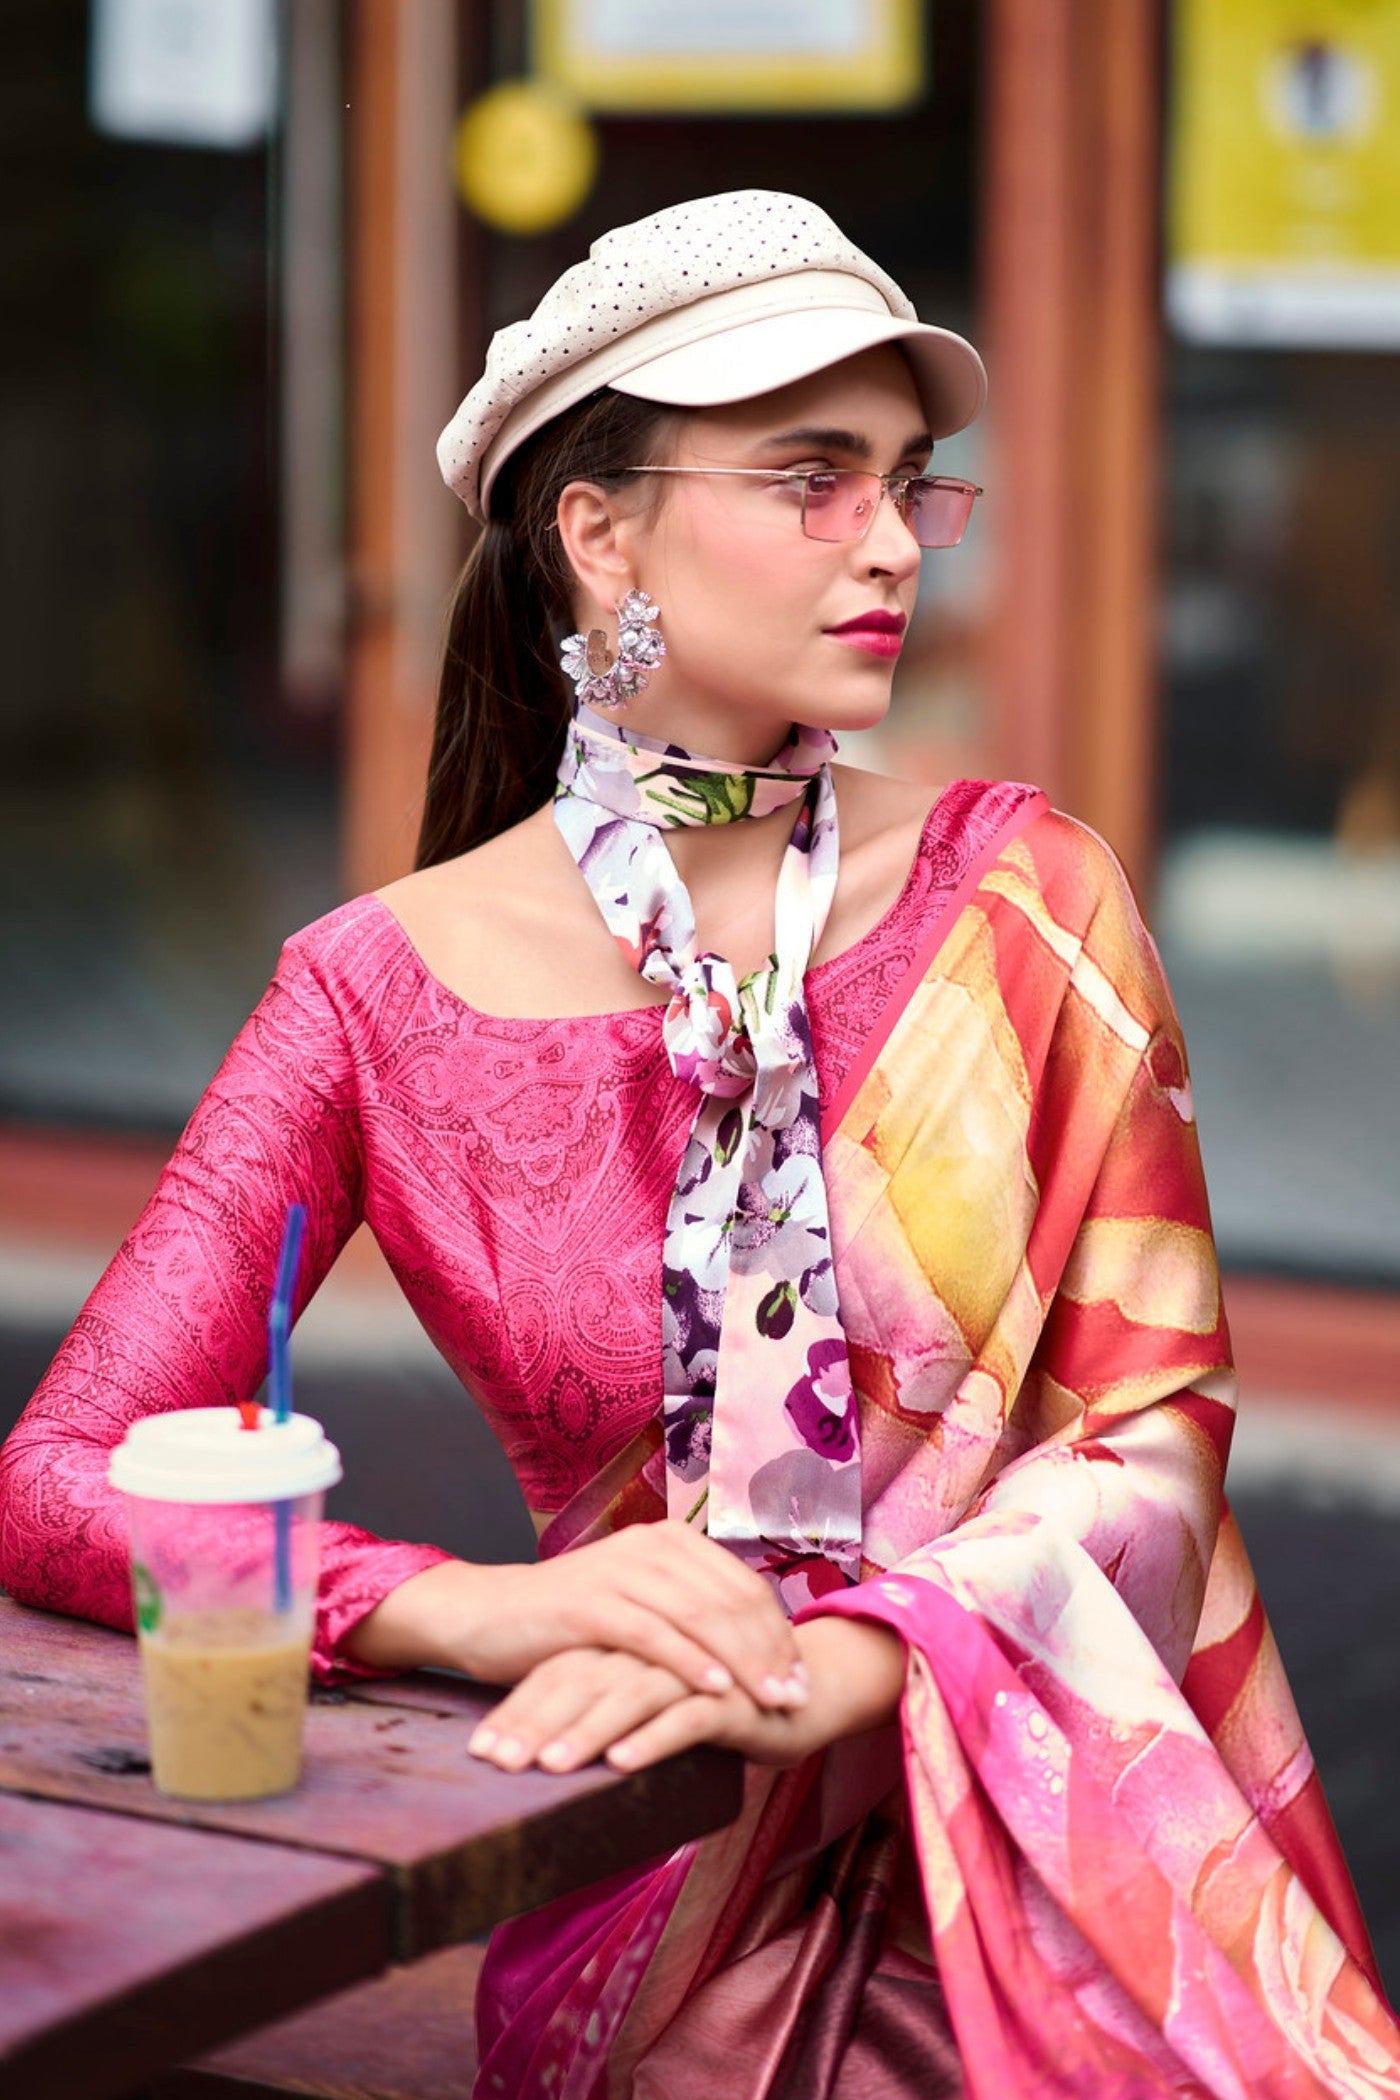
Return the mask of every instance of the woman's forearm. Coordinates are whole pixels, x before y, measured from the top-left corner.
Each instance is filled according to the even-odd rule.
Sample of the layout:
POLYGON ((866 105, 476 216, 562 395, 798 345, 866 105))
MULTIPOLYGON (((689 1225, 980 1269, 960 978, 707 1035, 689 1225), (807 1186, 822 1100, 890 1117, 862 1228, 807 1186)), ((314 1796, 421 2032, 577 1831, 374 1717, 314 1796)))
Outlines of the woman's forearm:
POLYGON ((810 1738, 812 1748, 884 1725, 897 1715, 905 1678, 904 1642, 890 1628, 867 1620, 832 1616, 809 1619, 795 1629, 811 1689, 809 1710, 794 1718, 797 1731, 810 1738))
POLYGON ((492 1569, 450 1558, 415 1573, 397 1585, 340 1641, 340 1653, 357 1662, 383 1669, 410 1669, 426 1667, 470 1668, 470 1653, 464 1651, 463 1632, 483 1605, 483 1585, 490 1580, 492 1569))
MULTIPOLYGON (((569 1625, 543 1591, 558 1589, 561 1573, 569 1578, 565 1595, 577 1602, 585 1575, 605 1585, 607 1566, 581 1564, 586 1548, 577 1566, 491 1566, 446 1559, 397 1583, 341 1640, 339 1652, 350 1664, 384 1671, 446 1666, 490 1682, 522 1687, 506 1705, 513 1733, 532 1755, 540 1747, 530 1721, 536 1707, 558 1705, 559 1659, 574 1655, 587 1677, 598 1654, 616 1651, 633 1661, 639 1676, 669 1675, 634 1650, 636 1611, 618 1617, 615 1635, 605 1622, 569 1625)), ((764 1761, 792 1762, 838 1739, 883 1726, 897 1714, 905 1673, 904 1645, 896 1633, 872 1621, 819 1617, 787 1631, 805 1665, 810 1691, 800 1702, 765 1709, 731 1680, 728 1695, 695 1694, 696 1685, 677 1676, 661 1704, 689 1704, 688 1741, 712 1735, 764 1761)), ((580 1712, 592 1695, 580 1693, 580 1712)))

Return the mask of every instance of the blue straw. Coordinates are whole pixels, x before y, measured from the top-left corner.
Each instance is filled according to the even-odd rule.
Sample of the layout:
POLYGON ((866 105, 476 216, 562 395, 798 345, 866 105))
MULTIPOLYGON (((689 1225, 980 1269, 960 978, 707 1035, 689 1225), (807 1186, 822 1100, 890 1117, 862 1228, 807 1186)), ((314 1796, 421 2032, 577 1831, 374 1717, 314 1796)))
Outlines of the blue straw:
MULTIPOLYGON (((288 1208, 275 1288, 269 1312, 269 1378, 274 1422, 287 1422, 291 1412, 291 1372, 289 1346, 292 1302, 306 1218, 304 1205, 294 1201, 288 1208)), ((289 1610, 291 1598, 290 1503, 276 1502, 275 1600, 278 1613, 289 1610)))
POLYGON ((288 1209, 274 1293, 269 1312, 269 1350, 270 1384, 275 1422, 285 1422, 291 1413, 291 1378, 289 1348, 291 1306, 306 1218, 304 1205, 294 1201, 288 1209))

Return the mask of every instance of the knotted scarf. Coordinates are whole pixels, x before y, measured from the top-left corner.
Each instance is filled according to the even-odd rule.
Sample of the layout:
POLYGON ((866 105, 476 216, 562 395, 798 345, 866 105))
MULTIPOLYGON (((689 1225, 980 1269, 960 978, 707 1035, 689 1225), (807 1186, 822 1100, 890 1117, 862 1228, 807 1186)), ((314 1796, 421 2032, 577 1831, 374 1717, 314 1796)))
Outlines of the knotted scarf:
POLYGON ((839 859, 831 734, 799 724, 767 767, 740 767, 638 734, 578 704, 558 772, 554 817, 617 943, 640 975, 670 992, 662 1033, 673 1071, 701 1094, 668 1210, 663 1259, 663 1391, 668 1513, 703 1528, 771 1580, 790 1605, 859 1575, 860 1491, 856 1408, 836 1291, 821 1153, 818 1094, 803 979, 831 907, 839 859), (692 901, 661 835, 668 828, 762 816, 802 799, 781 863, 775 898, 775 952, 739 981, 724 956, 698 949, 692 901))

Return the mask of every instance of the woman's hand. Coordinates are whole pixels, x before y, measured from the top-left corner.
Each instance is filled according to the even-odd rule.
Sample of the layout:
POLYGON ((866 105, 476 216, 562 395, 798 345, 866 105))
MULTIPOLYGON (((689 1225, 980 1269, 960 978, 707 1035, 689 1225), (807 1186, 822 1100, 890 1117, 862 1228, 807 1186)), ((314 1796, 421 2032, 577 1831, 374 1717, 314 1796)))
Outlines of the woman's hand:
POLYGON ((799 1708, 807 1698, 803 1667, 795 1634, 767 1583, 724 1548, 684 1524, 670 1520, 629 1526, 615 1535, 540 1563, 497 1567, 447 1561, 407 1579, 364 1619, 344 1644, 357 1660, 388 1667, 448 1666, 490 1683, 517 1684, 551 1658, 573 1650, 614 1650, 678 1679, 687 1691, 719 1696, 736 1687, 760 1710, 799 1708))
POLYGON ((468 1750, 508 1771, 534 1765, 557 1772, 573 1770, 604 1754, 620 1770, 638 1769, 700 1742, 710 1741, 764 1764, 792 1765, 837 1739, 883 1724, 896 1711, 904 1675, 904 1650, 897 1634, 869 1622, 832 1618, 813 1621, 794 1631, 807 1664, 811 1694, 806 1707, 789 1713, 762 1709, 737 1685, 725 1693, 697 1693, 676 1673, 616 1651, 591 1648, 563 1652, 538 1665, 473 1733, 468 1750))

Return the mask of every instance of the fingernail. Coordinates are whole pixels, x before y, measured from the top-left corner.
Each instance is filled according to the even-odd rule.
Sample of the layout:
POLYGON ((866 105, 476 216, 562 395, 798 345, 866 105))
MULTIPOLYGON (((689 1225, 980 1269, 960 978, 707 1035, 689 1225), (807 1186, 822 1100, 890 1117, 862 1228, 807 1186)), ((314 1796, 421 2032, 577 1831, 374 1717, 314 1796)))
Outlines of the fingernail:
POLYGON ((808 1702, 809 1694, 807 1684, 793 1673, 786 1682, 787 1703, 791 1706, 803 1706, 808 1702))
POLYGON ((571 1744, 566 1740, 561 1739, 547 1743, 539 1753, 538 1763, 551 1768, 561 1768, 573 1762, 574 1753, 571 1744))
POLYGON ((470 1738, 467 1746, 470 1754, 483 1756, 490 1752, 496 1741, 495 1730, 483 1725, 477 1728, 470 1738))
POLYGON ((809 1681, 807 1669, 804 1662, 800 1661, 794 1665, 790 1674, 793 1679, 806 1687, 809 1681))
POLYGON ((527 1755, 524 1745, 516 1739, 503 1736, 496 1745, 494 1753, 496 1761, 503 1766, 512 1767, 524 1763, 527 1755))
POLYGON ((627 1768, 636 1764, 637 1752, 633 1746, 624 1742, 612 1746, 607 1753, 609 1762, 618 1767, 627 1768))
POLYGON ((730 1672, 722 1666, 715 1665, 705 1670, 702 1680, 703 1687, 711 1692, 722 1693, 732 1688, 734 1681, 730 1672))
POLYGON ((784 1683, 775 1675, 768 1675, 762 1682, 760 1689, 761 1696, 768 1703, 778 1705, 786 1702, 786 1689, 784 1683))

